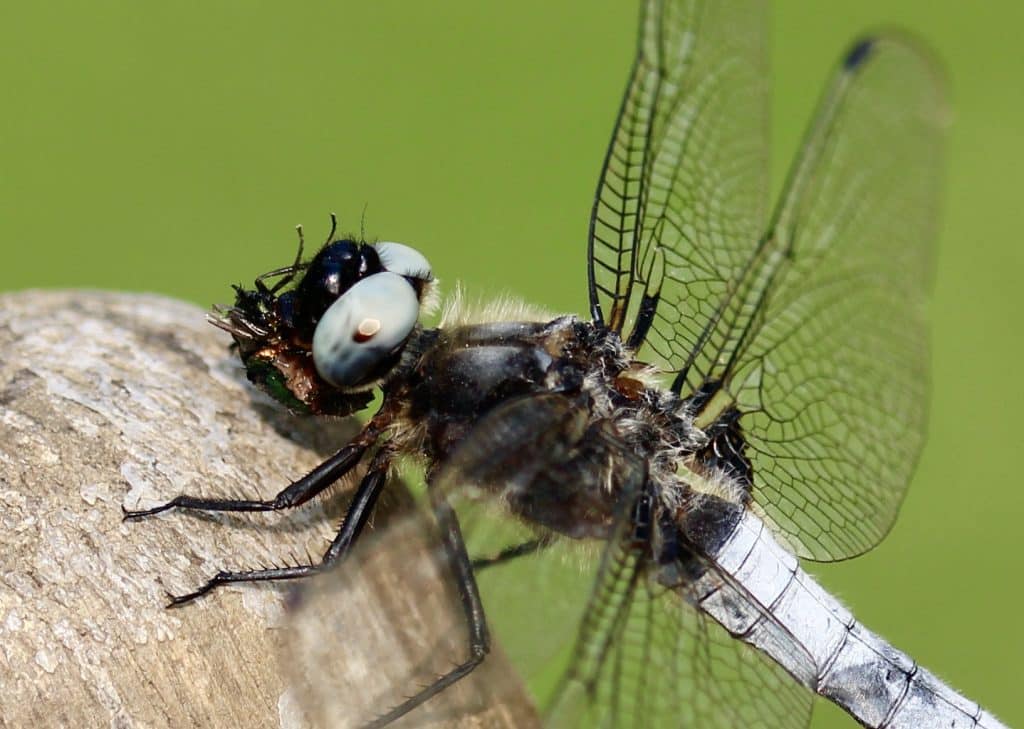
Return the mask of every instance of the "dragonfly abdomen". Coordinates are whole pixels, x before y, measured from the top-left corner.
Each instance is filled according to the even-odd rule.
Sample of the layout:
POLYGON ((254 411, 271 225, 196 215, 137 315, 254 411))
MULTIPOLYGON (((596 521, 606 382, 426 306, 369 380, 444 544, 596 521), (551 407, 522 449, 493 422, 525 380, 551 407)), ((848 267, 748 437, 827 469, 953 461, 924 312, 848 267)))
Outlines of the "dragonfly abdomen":
POLYGON ((1005 726, 978 705, 968 700, 856 620, 851 613, 802 569, 797 559, 774 538, 770 527, 750 510, 746 510, 727 539, 704 553, 718 568, 707 572, 693 585, 696 605, 737 638, 762 651, 805 686, 844 709, 865 726, 875 729, 918 729, 925 726, 995 729, 1005 726))

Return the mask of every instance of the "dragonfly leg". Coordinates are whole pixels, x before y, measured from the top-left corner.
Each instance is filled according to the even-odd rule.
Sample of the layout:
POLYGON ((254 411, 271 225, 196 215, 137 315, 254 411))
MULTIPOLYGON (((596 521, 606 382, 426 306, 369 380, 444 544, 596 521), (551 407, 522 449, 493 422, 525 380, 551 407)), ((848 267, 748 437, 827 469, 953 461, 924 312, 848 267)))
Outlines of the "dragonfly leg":
POLYGON ((139 510, 129 510, 122 507, 124 521, 141 519, 176 508, 210 511, 251 512, 274 511, 296 507, 305 503, 323 491, 356 466, 367 449, 376 439, 380 432, 379 428, 371 424, 354 440, 308 473, 280 491, 273 499, 263 500, 208 498, 182 494, 165 503, 149 509, 139 510))
POLYGON ((383 450, 378 453, 360 484, 348 508, 339 531, 319 563, 286 567, 239 571, 221 571, 195 591, 178 596, 172 595, 168 607, 177 607, 204 595, 221 585, 240 582, 255 582, 297 579, 313 575, 328 569, 345 557, 361 533, 386 482, 387 472, 392 454, 383 450))
POLYGON ((434 505, 434 511, 441 534, 442 543, 452 571, 459 588, 460 601, 467 621, 470 655, 467 659, 448 672, 436 678, 433 682, 366 726, 365 729, 377 729, 391 723, 446 689, 470 673, 483 662, 490 649, 490 637, 480 594, 474 577, 472 564, 466 549, 456 515, 448 503, 441 498, 437 498, 434 505))
POLYGON ((503 549, 496 554, 485 557, 472 558, 471 565, 474 571, 502 564, 536 552, 550 544, 550 538, 538 538, 520 543, 503 549))

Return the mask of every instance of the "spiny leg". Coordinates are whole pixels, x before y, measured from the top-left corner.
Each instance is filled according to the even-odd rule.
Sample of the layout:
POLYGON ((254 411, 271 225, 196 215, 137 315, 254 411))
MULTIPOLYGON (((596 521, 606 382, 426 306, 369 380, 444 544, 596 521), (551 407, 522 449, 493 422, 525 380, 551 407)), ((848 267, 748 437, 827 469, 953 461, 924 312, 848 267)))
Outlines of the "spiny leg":
POLYGON ((221 571, 195 591, 179 596, 172 595, 168 607, 177 607, 204 595, 221 585, 240 582, 254 582, 299 579, 324 571, 345 557, 361 533, 386 482, 387 472, 392 454, 382 449, 375 457, 368 471, 362 480, 348 508, 339 531, 319 563, 278 568, 236 571, 221 571))
POLYGON ((476 557, 471 560, 471 565, 474 571, 478 571, 488 567, 496 566, 536 552, 550 545, 552 541, 548 536, 526 541, 503 549, 496 554, 485 557, 476 557))
POLYGON ((460 600, 467 623, 470 653, 469 658, 451 670, 437 678, 430 684, 366 726, 365 729, 379 729, 401 717, 452 685, 470 673, 484 660, 490 649, 490 638, 483 606, 456 515, 449 504, 440 497, 435 498, 434 511, 441 533, 442 544, 459 589, 460 600))
POLYGON ((380 433, 380 429, 369 425, 357 438, 308 473, 279 492, 272 500, 258 500, 209 498, 186 495, 180 495, 161 505, 146 510, 129 510, 122 507, 124 521, 144 518, 175 508, 180 508, 209 511, 255 512, 280 510, 296 507, 308 501, 323 491, 353 468, 380 433))

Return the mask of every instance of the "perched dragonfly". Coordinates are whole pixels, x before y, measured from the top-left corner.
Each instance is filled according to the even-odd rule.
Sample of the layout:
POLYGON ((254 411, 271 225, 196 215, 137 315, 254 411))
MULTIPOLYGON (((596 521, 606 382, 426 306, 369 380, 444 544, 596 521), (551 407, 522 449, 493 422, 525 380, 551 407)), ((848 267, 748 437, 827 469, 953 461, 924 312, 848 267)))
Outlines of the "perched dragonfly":
MULTIPOLYGON (((176 508, 221 511, 276 511, 301 505, 351 471, 361 476, 338 534, 318 564, 217 574, 199 590, 173 600, 186 603, 225 583, 299 578, 326 571, 343 596, 376 549, 401 549, 410 521, 363 533, 398 457, 423 465, 439 565, 456 586, 459 659, 425 667, 430 679, 373 688, 385 697, 364 716, 337 718, 377 727, 430 708, 431 699, 475 670, 491 650, 490 607, 500 607, 496 632, 515 626, 535 639, 503 642, 514 658, 568 662, 547 703, 546 720, 559 726, 664 727, 806 727, 814 695, 825 696, 868 727, 1001 727, 1001 723, 863 626, 802 569, 798 560, 841 561, 872 549, 890 530, 923 443, 927 385, 926 293, 936 227, 946 108, 943 78, 927 52, 898 33, 863 37, 841 57, 775 208, 768 207, 765 9, 757 0, 645 0, 635 60, 598 182, 586 245, 590 317, 544 317, 507 306, 474 313, 456 301, 433 329, 419 323, 436 287, 427 257, 406 245, 333 236, 310 260, 300 250, 292 264, 262 276, 211 320, 231 334, 250 380, 292 409, 313 414, 348 415, 369 406, 375 388, 383 394, 380 407, 355 439, 272 499, 228 500, 186 495, 125 517, 137 518, 176 508)), ((412 578, 424 562, 409 552, 403 568, 412 578)))

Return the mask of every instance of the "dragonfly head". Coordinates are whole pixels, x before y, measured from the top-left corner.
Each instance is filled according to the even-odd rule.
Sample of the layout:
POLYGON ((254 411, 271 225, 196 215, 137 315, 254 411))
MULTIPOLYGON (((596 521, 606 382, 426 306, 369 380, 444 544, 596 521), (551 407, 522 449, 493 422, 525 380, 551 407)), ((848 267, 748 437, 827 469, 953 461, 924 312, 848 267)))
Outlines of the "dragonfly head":
POLYGON ((373 244, 351 239, 333 240, 334 226, 327 241, 310 261, 303 261, 301 228, 299 250, 293 264, 258 276, 252 289, 235 286, 235 303, 229 307, 215 307, 208 320, 231 334, 250 381, 294 411, 321 414, 347 415, 365 407, 372 400, 371 389, 385 379, 399 361, 403 348, 415 328, 433 279, 428 260, 415 249, 392 241, 373 244))

